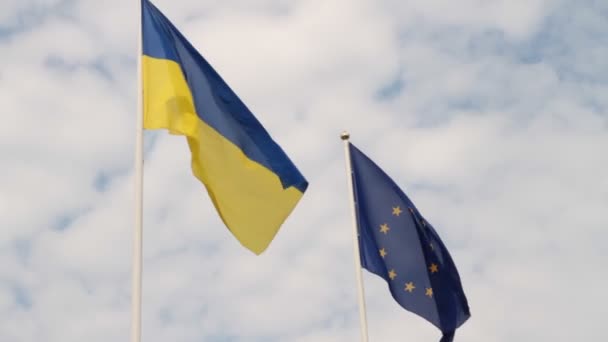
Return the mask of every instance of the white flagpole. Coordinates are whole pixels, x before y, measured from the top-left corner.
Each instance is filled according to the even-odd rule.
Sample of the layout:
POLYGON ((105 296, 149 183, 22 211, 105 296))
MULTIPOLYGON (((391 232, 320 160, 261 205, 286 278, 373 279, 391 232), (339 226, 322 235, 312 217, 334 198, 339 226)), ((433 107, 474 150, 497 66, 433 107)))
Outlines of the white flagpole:
POLYGON ((344 145, 347 181, 350 194, 350 204, 352 217, 353 231, 354 262, 357 285, 360 323, 361 339, 362 342, 368 342, 367 322, 364 292, 363 282, 362 278, 359 243, 358 232, 358 225, 356 217, 355 198, 353 188, 353 183, 351 161, 349 146, 349 138, 350 136, 348 132, 343 132, 341 135, 344 145))
POLYGON ((137 42, 138 46, 137 51, 137 102, 135 142, 134 187, 135 210, 134 219, 132 273, 132 294, 131 327, 131 342, 141 342, 141 313, 142 269, 142 246, 143 224, 143 104, 141 59, 142 53, 142 0, 136 0, 138 12, 137 15, 137 42))

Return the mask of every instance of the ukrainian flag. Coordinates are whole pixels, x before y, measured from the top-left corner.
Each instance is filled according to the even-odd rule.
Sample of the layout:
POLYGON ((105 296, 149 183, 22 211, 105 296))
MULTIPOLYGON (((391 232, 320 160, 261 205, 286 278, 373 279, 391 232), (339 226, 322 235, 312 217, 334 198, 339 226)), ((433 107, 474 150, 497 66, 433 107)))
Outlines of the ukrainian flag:
POLYGON ((256 254, 262 253, 268 246, 307 188, 308 183, 281 148, 277 145, 251 112, 208 63, 161 12, 149 0, 142 0, 142 29, 143 49, 142 64, 144 129, 167 129, 170 133, 186 136, 191 152, 193 173, 205 186, 221 218, 227 227, 242 244, 256 254))

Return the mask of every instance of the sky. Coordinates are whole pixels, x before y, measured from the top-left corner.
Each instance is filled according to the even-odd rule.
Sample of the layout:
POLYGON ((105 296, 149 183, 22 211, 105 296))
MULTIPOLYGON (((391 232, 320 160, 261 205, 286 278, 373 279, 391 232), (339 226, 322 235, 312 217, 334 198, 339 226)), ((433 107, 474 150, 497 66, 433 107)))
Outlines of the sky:
MULTIPOLYGON (((145 132, 144 215, 143 341, 272 341, 359 341, 359 328, 350 213, 341 132, 348 129, 352 141, 397 182, 436 229, 456 262, 473 316, 457 331, 456 342, 607 341, 608 331, 603 325, 608 314, 608 251, 608 214, 608 1, 595 0, 431 0, 155 0, 158 6, 226 80, 300 169, 311 185, 268 249, 258 257, 241 246, 224 227, 201 184, 192 176, 186 139, 161 131, 145 132)), ((136 99, 137 22, 136 0, 3 0, 0 4, 0 228, 0 340, 8 342, 128 341, 130 332, 131 262, 134 208, 133 181, 136 99)), ((439 341, 440 332, 425 320, 402 309, 391 297, 383 279, 363 271, 370 341, 439 341)))

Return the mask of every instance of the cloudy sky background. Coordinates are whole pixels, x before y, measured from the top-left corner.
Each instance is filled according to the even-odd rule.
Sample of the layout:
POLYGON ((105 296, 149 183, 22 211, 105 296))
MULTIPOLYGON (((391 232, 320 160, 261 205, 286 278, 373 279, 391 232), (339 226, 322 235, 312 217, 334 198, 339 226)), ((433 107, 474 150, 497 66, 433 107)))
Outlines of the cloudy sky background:
MULTIPOLYGON (((268 250, 258 258, 238 244, 222 224, 204 190, 191 174, 185 139, 160 132, 146 132, 143 341, 358 341, 358 321, 349 207, 340 131, 350 130, 354 142, 400 184, 442 236, 458 266, 473 316, 457 333, 456 341, 608 341, 608 283, 606 242, 608 238, 608 2, 601 0, 464 0, 460 1, 284 0, 158 0, 154 3, 174 22, 242 98, 310 181, 309 189, 268 250)), ((0 164, 0 341, 127 341, 129 337, 136 55, 136 1, 34 0, 3 0, 0 4, 0 164)), ((382 280, 364 271, 370 341, 438 341, 439 331, 422 319, 399 308, 382 280)))

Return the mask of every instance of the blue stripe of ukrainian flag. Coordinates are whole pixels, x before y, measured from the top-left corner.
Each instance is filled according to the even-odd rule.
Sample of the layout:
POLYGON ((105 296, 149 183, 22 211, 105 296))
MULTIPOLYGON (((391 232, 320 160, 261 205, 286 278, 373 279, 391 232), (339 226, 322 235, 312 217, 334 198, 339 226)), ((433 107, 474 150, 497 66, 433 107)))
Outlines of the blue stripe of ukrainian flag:
POLYGON ((192 169, 194 174, 205 186, 218 212, 226 226, 242 244, 256 254, 262 253, 268 246, 307 188, 308 183, 281 148, 276 144, 251 112, 215 71, 164 15, 147 0, 142 1, 142 18, 143 54, 142 58, 144 129, 167 129, 170 133, 186 136, 192 155, 192 169))

